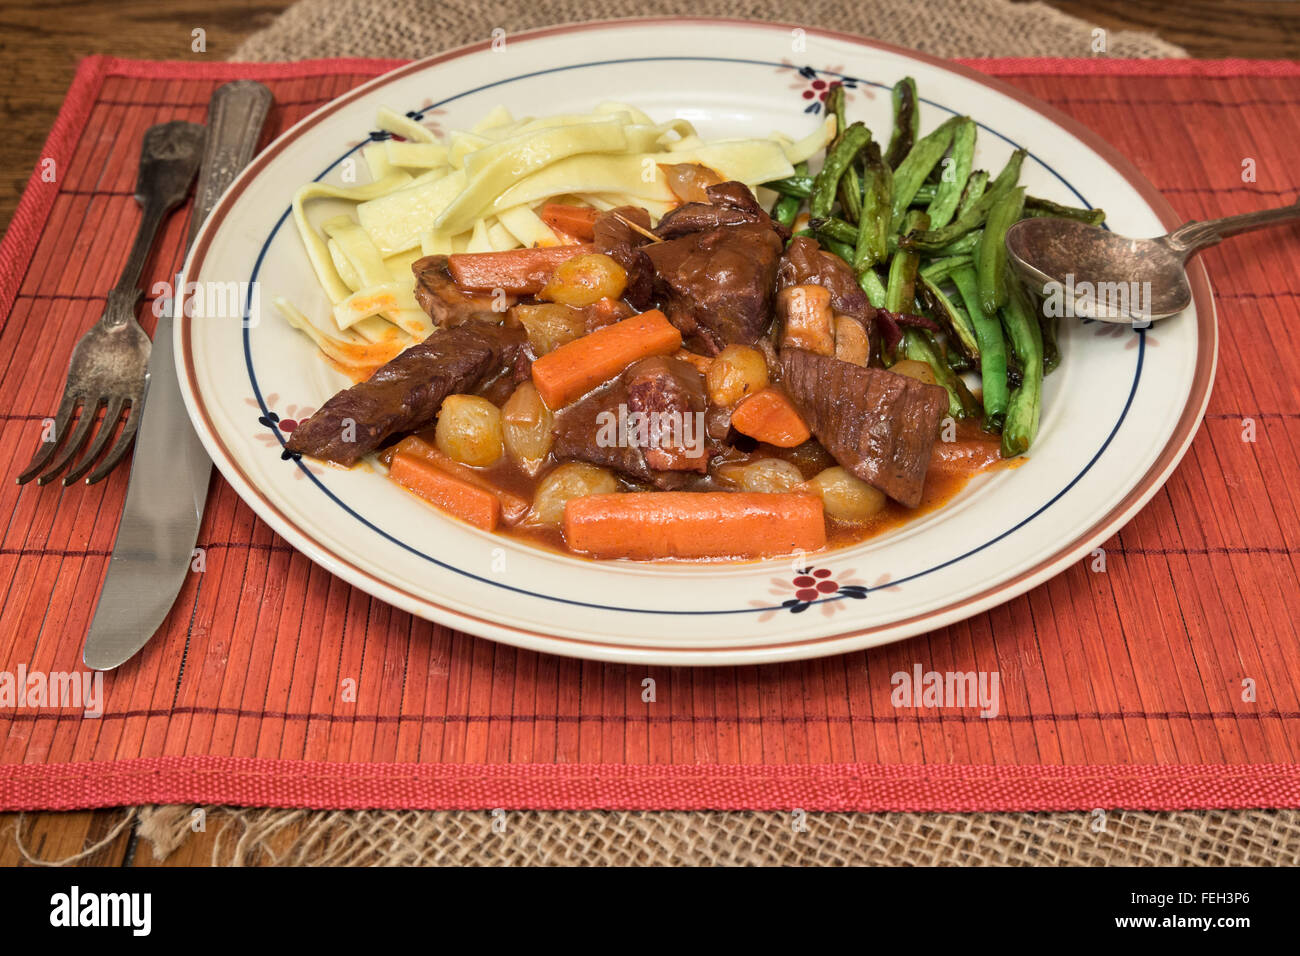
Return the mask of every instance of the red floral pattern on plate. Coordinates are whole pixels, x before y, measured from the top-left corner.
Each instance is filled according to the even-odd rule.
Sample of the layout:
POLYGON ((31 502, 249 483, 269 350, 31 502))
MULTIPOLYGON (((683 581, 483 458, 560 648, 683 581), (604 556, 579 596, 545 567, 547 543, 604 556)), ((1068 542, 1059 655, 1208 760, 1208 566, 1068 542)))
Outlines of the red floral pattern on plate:
POLYGON ((775 619, 782 611, 794 614, 802 613, 814 606, 820 607, 823 616, 829 617, 848 606, 848 600, 863 600, 870 592, 879 590, 896 591, 900 587, 889 584, 891 576, 887 573, 880 576, 870 585, 856 576, 855 569, 851 568, 836 572, 829 568, 809 566, 795 569, 789 578, 771 578, 769 594, 777 598, 784 598, 779 607, 770 607, 770 601, 752 600, 750 606, 766 608, 757 618, 760 622, 775 619))
POLYGON ((777 68, 777 72, 794 71, 790 88, 799 92, 801 99, 805 101, 804 113, 819 114, 830 91, 836 85, 842 85, 847 104, 857 92, 872 100, 876 94, 869 88, 859 86, 860 80, 843 74, 843 64, 818 69, 811 66, 797 64, 787 59, 782 59, 783 66, 777 68))
MULTIPOLYGON (((323 468, 315 462, 303 459, 300 454, 290 452, 283 448, 282 435, 286 436, 294 430, 300 422, 315 413, 315 408, 292 403, 282 406, 283 412, 273 410, 279 405, 279 393, 269 393, 265 398, 267 413, 260 414, 262 406, 253 398, 245 398, 246 403, 259 411, 257 421, 262 428, 254 436, 257 441, 271 448, 279 449, 282 459, 295 461, 313 474, 323 474, 323 468)), ((295 478, 301 478, 303 473, 302 469, 294 469, 295 478)))

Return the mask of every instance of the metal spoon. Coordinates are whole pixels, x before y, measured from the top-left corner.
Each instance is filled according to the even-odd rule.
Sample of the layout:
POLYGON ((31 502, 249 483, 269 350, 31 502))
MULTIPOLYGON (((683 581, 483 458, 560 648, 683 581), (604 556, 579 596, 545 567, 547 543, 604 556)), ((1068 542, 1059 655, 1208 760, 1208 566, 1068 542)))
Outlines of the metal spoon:
POLYGON ((1188 259, 1201 250, 1237 234, 1300 219, 1300 201, 1287 206, 1211 220, 1189 222, 1165 236, 1147 239, 1126 238, 1096 226, 1069 219, 1040 217, 1019 221, 1008 230, 1006 241, 1009 262, 1028 283, 1042 287, 1043 296, 1061 295, 1073 315, 1124 324, 1144 324, 1179 313, 1191 303, 1191 293, 1184 268, 1188 259))

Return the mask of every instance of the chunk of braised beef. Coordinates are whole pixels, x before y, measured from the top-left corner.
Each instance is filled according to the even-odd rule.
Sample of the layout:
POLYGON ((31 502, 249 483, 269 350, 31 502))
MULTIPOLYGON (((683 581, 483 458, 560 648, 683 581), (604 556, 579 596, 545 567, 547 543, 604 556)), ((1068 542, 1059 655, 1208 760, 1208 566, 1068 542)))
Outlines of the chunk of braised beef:
POLYGON ((447 255, 435 255, 421 258, 411 264, 415 279, 415 296, 419 305, 433 320, 437 327, 451 327, 475 319, 498 322, 503 312, 517 301, 515 296, 505 294, 503 299, 487 293, 464 292, 457 286, 447 270, 447 255))
POLYGON ((789 229, 772 219, 758 203, 752 192, 740 182, 730 181, 706 187, 709 203, 693 202, 683 204, 665 214, 654 231, 661 239, 674 239, 690 233, 721 227, 751 223, 765 226, 773 230, 784 240, 789 238, 789 229))
POLYGON ((635 362, 619 378, 555 413, 553 452, 559 460, 575 460, 600 465, 664 489, 677 489, 689 482, 692 473, 706 473, 709 454, 702 423, 706 402, 701 374, 690 363, 674 358, 654 357, 635 362))
POLYGON ((797 405, 814 436, 841 466, 909 508, 920 504, 932 448, 948 404, 946 390, 882 369, 863 367, 800 349, 782 349, 781 356, 784 373, 782 385, 797 405))
POLYGON ((647 465, 653 471, 682 471, 707 472, 708 457, 705 445, 704 413, 707 403, 702 375, 696 368, 683 360, 660 357, 651 357, 636 363, 627 370, 629 412, 645 417, 647 442, 642 449, 647 465))
POLYGON ((775 276, 783 244, 777 233, 766 225, 749 222, 696 232, 644 247, 656 270, 656 289, 664 303, 665 313, 693 349, 713 356, 728 344, 752 345, 762 337, 770 325, 775 276))
POLYGON ((410 347, 374 372, 369 379, 334 395, 312 416, 298 424, 285 444, 289 451, 348 465, 380 447, 388 438, 423 427, 434 420, 444 399, 450 394, 472 392, 482 384, 513 369, 526 353, 527 338, 522 329, 469 319, 461 324, 435 330, 426 340, 410 347))
POLYGON ((598 214, 593 226, 595 249, 609 256, 621 265, 627 274, 627 285, 623 298, 637 310, 645 310, 652 303, 654 291, 654 267, 642 248, 650 239, 628 223, 649 231, 651 218, 644 208, 632 206, 622 206, 598 214))

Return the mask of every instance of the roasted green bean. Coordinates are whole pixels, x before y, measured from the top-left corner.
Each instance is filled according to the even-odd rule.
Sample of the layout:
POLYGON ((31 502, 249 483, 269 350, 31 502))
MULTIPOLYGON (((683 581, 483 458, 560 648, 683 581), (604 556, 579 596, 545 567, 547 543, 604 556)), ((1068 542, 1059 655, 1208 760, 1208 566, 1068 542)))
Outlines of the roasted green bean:
POLYGON ((951 220, 956 212, 971 172, 977 127, 974 122, 967 117, 956 123, 953 134, 951 156, 943 160, 944 166, 934 198, 926 209, 931 221, 931 228, 941 228, 951 220))
POLYGON ((813 218, 825 218, 831 214, 837 193, 840 179, 849 165, 871 140, 871 134, 862 123, 854 123, 847 128, 838 142, 828 152, 822 169, 815 178, 810 201, 810 211, 813 218))
MULTIPOLYGON (((900 249, 893 257, 890 263, 885 309, 892 312, 915 312, 915 288, 920 256, 900 249)), ((927 219, 926 214, 918 210, 911 210, 906 214, 905 224, 911 228, 923 229, 927 219)))
POLYGON ((949 276, 953 270, 961 266, 970 265, 973 261, 972 256, 968 254, 959 254, 940 258, 932 259, 921 266, 919 270, 920 274, 934 282, 940 282, 949 276))
POLYGON ((930 171, 944 156, 952 142, 954 131, 961 118, 955 117, 946 121, 933 131, 917 141, 904 159, 894 171, 894 186, 892 208, 894 231, 898 231, 914 195, 919 187, 923 184, 930 171))
POLYGON ((805 199, 811 195, 814 181, 814 177, 807 175, 800 175, 796 174, 781 180, 776 180, 763 184, 764 187, 784 195, 796 196, 805 199))
POLYGON ((871 142, 864 152, 863 189, 862 203, 855 246, 854 268, 858 271, 876 264, 885 262, 889 254, 889 241, 891 237, 893 176, 892 169, 883 161, 878 144, 871 142))
POLYGON ((1072 219, 1094 225, 1101 225, 1105 219, 1105 211, 1101 209, 1087 209, 1062 205, 1051 201, 1031 196, 1026 196, 1025 203, 1025 216, 1030 217, 1051 217, 1072 219))
POLYGON ((1009 276, 1005 278, 1010 290, 1005 308, 1001 312, 1003 326, 1011 347, 1022 369, 1023 381, 1010 395, 1003 428, 1001 450, 1003 457, 1009 458, 1024 454, 1032 445, 1040 423, 1043 370, 1043 356, 1040 326, 1017 279, 1009 276))
POLYGON ((980 351, 980 366, 982 397, 984 409, 984 427, 991 432, 1000 432, 1005 418, 1009 395, 1006 347, 998 314, 988 314, 983 311, 978 294, 975 268, 968 265, 952 270, 952 278, 973 322, 980 351))
POLYGON ((959 354, 971 365, 978 363, 981 357, 976 331, 971 319, 961 307, 952 302, 937 284, 921 272, 916 285, 917 296, 926 306, 929 315, 935 319, 947 337, 950 347, 959 354))
POLYGON ((978 252, 978 275, 980 300, 985 312, 992 314, 1006 304, 1008 296, 1006 280, 1007 271, 1006 234, 1010 226, 1020 219, 1024 201, 1025 187, 1015 187, 1005 192, 994 191, 994 195, 1000 196, 989 213, 978 252))
POLYGON ((964 188, 957 210, 957 216, 961 216, 976 202, 982 197, 986 189, 989 177, 988 171, 980 170, 975 170, 970 175, 964 188))
POLYGON ((894 118, 894 126, 885 160, 891 169, 896 169, 911 149, 919 133, 919 113, 915 81, 910 77, 905 77, 893 86, 892 99, 894 118))
POLYGON ((949 366, 922 330, 912 327, 904 327, 900 349, 902 356, 911 360, 923 362, 930 367, 938 383, 947 391, 949 399, 948 414, 955 419, 975 417, 979 413, 978 404, 963 381, 949 366))

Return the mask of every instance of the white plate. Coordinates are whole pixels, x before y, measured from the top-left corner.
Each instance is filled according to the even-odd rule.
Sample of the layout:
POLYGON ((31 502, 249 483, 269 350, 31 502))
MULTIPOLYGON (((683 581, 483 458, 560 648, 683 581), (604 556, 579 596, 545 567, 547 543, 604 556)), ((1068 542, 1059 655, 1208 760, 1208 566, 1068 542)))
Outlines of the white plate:
POLYGON ((1030 150, 1021 178, 1031 193, 1071 204, 1105 207, 1111 228, 1127 235, 1156 235, 1177 224, 1171 208, 1131 165, 1085 128, 1007 86, 964 68, 847 35, 748 22, 674 19, 594 23, 510 36, 500 51, 485 42, 406 66, 346 94, 298 124, 263 152, 220 202, 194 245, 186 281, 259 283, 259 321, 181 319, 175 331, 182 389, 196 428, 222 474, 258 514, 300 551, 352 584, 410 612, 486 637, 552 653, 651 664, 761 663, 846 652, 927 631, 1013 598, 1078 560, 1128 520, 1159 488, 1186 449, 1208 400, 1217 343, 1213 305, 1204 270, 1193 269, 1194 307, 1143 334, 1115 326, 1063 323, 1061 368, 1047 379, 1040 434, 1025 465, 978 478, 949 505, 862 545, 810 557, 734 566, 655 567, 569 558, 488 534, 446 517, 368 470, 342 471, 281 458, 284 433, 267 422, 302 418, 346 383, 268 305, 279 294, 311 313, 328 309, 287 211, 294 189, 313 176, 337 183, 350 158, 364 178, 357 148, 366 140, 379 105, 415 111, 443 128, 467 128, 500 102, 520 116, 584 110, 607 98, 634 103, 658 120, 684 116, 710 137, 809 132, 819 119, 810 111, 826 81, 853 77, 847 112, 877 131, 891 128, 889 87, 904 74, 916 78, 926 131, 954 112, 969 114, 980 124, 977 165, 996 172, 1016 145, 1030 150), (807 565, 826 573, 816 580, 868 587, 865 600, 837 591, 809 606, 794 604, 794 579, 807 565))

